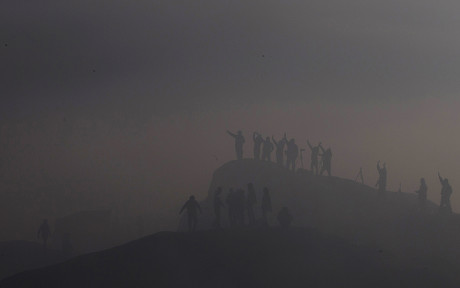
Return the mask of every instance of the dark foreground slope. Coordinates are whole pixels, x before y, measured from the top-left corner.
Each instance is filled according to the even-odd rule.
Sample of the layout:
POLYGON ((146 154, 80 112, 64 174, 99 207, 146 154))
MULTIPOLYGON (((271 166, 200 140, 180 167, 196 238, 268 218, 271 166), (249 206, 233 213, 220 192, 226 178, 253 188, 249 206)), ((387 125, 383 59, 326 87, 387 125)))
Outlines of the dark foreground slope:
POLYGON ((382 260, 381 251, 360 248, 338 239, 310 229, 293 229, 286 231, 275 229, 257 229, 244 231, 218 230, 198 232, 192 234, 165 232, 159 233, 109 250, 81 256, 67 262, 50 267, 22 273, 0 282, 0 287, 128 287, 447 287, 452 286, 443 275, 429 270, 414 268, 403 271, 382 260))
POLYGON ((10 241, 8 242, 0 242, 0 280, 25 270, 35 269, 64 261, 66 259, 59 251, 51 250, 47 250, 45 254, 41 244, 35 242, 19 241, 10 241))

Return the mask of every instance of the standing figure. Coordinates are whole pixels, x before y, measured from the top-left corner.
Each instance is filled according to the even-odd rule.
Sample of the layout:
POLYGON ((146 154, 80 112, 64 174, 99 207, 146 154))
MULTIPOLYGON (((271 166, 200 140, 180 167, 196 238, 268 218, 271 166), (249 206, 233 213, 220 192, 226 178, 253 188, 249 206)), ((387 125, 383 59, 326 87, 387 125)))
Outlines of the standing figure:
POLYGON ((278 165, 283 166, 284 161, 283 157, 284 151, 284 147, 287 142, 286 136, 285 136, 280 140, 277 142, 272 135, 272 139, 274 144, 276 148, 276 161, 278 165))
POLYGON ((253 225, 255 224, 254 207, 257 201, 254 187, 252 183, 250 183, 248 184, 247 203, 247 209, 249 225, 253 225))
POLYGON ((451 205, 450 201, 450 197, 452 193, 452 189, 449 183, 447 178, 442 178, 438 171, 438 175, 441 185, 442 185, 441 194, 441 200, 439 209, 441 213, 442 212, 452 213, 451 205))
POLYGON ((420 181, 420 187, 415 193, 419 194, 418 195, 419 203, 421 208, 424 209, 425 205, 426 205, 427 195, 427 186, 424 178, 421 178, 420 181))
POLYGON ((253 134, 254 149, 253 154, 254 152, 254 158, 255 160, 259 160, 260 159, 261 147, 261 146, 264 141, 263 137, 259 134, 259 133, 255 132, 253 134))
POLYGON ((292 169, 295 173, 296 160, 298 156, 298 151, 299 153, 298 147, 295 143, 295 141, 292 137, 287 144, 287 152, 286 150, 287 161, 286 163, 287 169, 292 169))
POLYGON ((227 133, 235 139, 235 148, 237 159, 237 160, 241 160, 243 157, 243 145, 245 141, 245 139, 240 130, 236 133, 238 134, 234 134, 227 130, 227 133))
POLYGON ((49 237, 51 234, 51 230, 48 224, 48 220, 46 219, 44 219, 38 230, 37 234, 37 238, 40 239, 40 236, 43 240, 43 245, 45 253, 46 251, 47 245, 47 241, 49 237))
POLYGON ((215 217, 215 227, 217 228, 221 228, 221 207, 225 207, 225 206, 221 200, 220 197, 221 191, 222 193, 222 189, 221 187, 217 187, 217 190, 215 191, 214 198, 214 202, 213 202, 215 217))
POLYGON ((190 233, 196 230, 198 211, 201 215, 201 209, 199 203, 196 201, 194 196, 192 195, 182 208, 179 213, 180 215, 186 208, 187 212, 189 229, 190 233))
POLYGON ((386 165, 384 162, 383 167, 380 167, 380 159, 377 163, 377 169, 379 174, 379 178, 376 184, 377 188, 378 186, 378 191, 380 195, 383 195, 385 193, 386 189, 387 175, 386 165))
POLYGON ((307 138, 307 143, 311 151, 311 165, 310 167, 311 171, 314 175, 318 175, 319 171, 318 164, 319 147, 321 146, 321 141, 318 146, 312 146, 308 139, 307 138))
POLYGON ((318 146, 321 150, 323 154, 322 155, 322 165, 320 173, 321 176, 325 170, 326 171, 328 172, 328 176, 331 176, 331 165, 332 153, 330 148, 329 148, 326 150, 325 151, 321 144, 321 142, 318 146))
POLYGON ((267 187, 264 187, 263 192, 262 201, 261 206, 263 219, 264 223, 268 225, 268 221, 267 214, 268 213, 272 211, 271 197, 270 199, 269 191, 267 187))
POLYGON ((267 161, 271 161, 271 154, 274 149, 274 147, 272 143, 271 142, 270 137, 266 137, 266 138, 263 144, 262 159, 262 160, 267 161))
POLYGON ((364 184, 363 174, 362 169, 362 167, 360 167, 360 169, 357 175, 358 176, 356 176, 354 181, 357 182, 358 178, 360 178, 362 184, 364 184))

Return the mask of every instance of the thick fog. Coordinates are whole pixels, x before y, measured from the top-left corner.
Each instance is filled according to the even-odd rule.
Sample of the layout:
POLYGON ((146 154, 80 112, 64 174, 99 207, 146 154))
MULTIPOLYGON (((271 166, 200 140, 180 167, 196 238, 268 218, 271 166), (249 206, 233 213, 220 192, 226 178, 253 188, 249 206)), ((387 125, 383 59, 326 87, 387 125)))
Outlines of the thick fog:
MULTIPOLYGON (((246 138, 245 157, 252 157, 252 131, 281 139, 284 132, 295 139, 300 148, 306 148, 306 139, 333 149, 332 173, 336 176, 353 179, 362 166, 365 183, 374 187, 378 177, 375 165, 379 159, 388 166, 388 190, 415 191, 422 176, 427 180, 429 199, 439 203, 441 186, 437 178, 437 172, 448 178, 453 188, 452 205, 455 212, 459 210, 460 169, 456 160, 459 156, 460 139, 456 130, 459 119, 460 30, 459 3, 452 1, 294 1, 122 1, 17 1, 3 0, 0 15, 0 83, 2 99, 0 119, 0 192, 8 196, 2 205, 1 218, 14 222, 16 226, 0 233, 1 239, 30 237, 23 227, 35 228, 45 216, 51 219, 84 209, 114 209, 121 219, 150 214, 159 219, 176 217, 181 204, 193 193, 199 200, 206 197, 213 170, 235 158, 233 139, 225 132, 241 130, 246 138)), ((152 229, 174 229, 174 225, 166 227, 152 225, 152 229)), ((307 152, 304 164, 310 160, 307 152)))

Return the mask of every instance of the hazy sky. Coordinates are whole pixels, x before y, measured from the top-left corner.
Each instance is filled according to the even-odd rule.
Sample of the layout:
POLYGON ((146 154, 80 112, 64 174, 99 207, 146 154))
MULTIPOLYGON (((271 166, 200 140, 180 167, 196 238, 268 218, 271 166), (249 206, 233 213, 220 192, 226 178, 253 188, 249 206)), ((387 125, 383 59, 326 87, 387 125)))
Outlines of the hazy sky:
POLYGON ((29 121, 42 129, 29 135, 33 157, 27 173, 45 169, 49 174, 79 177, 101 175, 143 175, 149 178, 149 185, 159 204, 174 205, 192 193, 204 198, 214 169, 234 157, 233 142, 224 130, 243 130, 246 137, 245 156, 251 156, 252 144, 250 134, 254 131, 280 138, 285 131, 304 149, 307 137, 313 142, 321 141, 333 151, 333 174, 353 179, 362 165, 366 183, 373 185, 377 181, 376 160, 387 162, 389 189, 397 190, 401 181, 403 191, 415 191, 421 176, 427 177, 429 199, 439 202, 440 185, 436 178, 437 171, 449 178, 453 187, 453 208, 458 211, 460 206, 460 169, 456 160, 460 155, 460 138, 457 133, 460 83, 460 5, 455 1, 400 0, 396 1, 333 0, 309 1, 123 1, 119 0, 39 1, 2 0, 0 15, 0 81, 2 104, 0 108, 2 124, 29 121))

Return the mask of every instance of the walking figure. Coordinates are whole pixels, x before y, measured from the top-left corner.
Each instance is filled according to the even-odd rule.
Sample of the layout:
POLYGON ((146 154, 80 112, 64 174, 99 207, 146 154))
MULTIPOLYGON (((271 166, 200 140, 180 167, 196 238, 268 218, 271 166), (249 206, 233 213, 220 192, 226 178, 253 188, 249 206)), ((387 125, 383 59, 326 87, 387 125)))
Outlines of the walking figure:
POLYGON ((192 195, 182 208, 179 213, 180 215, 186 208, 187 212, 188 220, 189 231, 192 232, 196 230, 198 211, 201 215, 201 209, 199 203, 196 201, 194 196, 192 195))
POLYGON ((254 206, 256 203, 257 202, 256 195, 254 187, 252 183, 250 183, 248 184, 247 203, 247 207, 248 219, 249 225, 254 225, 255 223, 254 206))
POLYGON ((377 169, 379 174, 379 178, 376 184, 377 188, 378 186, 378 191, 380 195, 383 195, 385 193, 386 189, 387 175, 386 165, 384 162, 383 167, 380 167, 380 159, 377 163, 377 169))
POLYGON ((280 140, 277 142, 273 136, 272 137, 273 142, 276 148, 276 161, 278 165, 283 166, 284 164, 284 149, 285 145, 287 142, 286 135, 284 135, 284 137, 280 140))
POLYGON ((332 153, 330 148, 329 148, 326 150, 322 147, 321 142, 318 146, 321 150, 323 154, 322 155, 322 165, 320 173, 321 176, 325 170, 326 172, 327 170, 328 176, 331 176, 331 165, 332 153))
POLYGON ((46 219, 44 219, 38 230, 37 234, 37 238, 40 239, 40 237, 42 238, 43 242, 43 247, 45 252, 46 252, 47 244, 48 239, 51 234, 51 230, 48 224, 48 220, 46 219))
POLYGON ((450 197, 452 193, 452 189, 449 183, 447 178, 442 178, 438 171, 438 175, 441 185, 442 185, 441 194, 441 200, 439 210, 441 212, 453 213, 452 212, 450 200, 450 197))
POLYGON ((233 133, 227 130, 227 133, 235 139, 235 148, 237 160, 241 160, 243 157, 243 145, 245 141, 245 139, 240 130, 236 133, 238 134, 233 134, 233 133))
POLYGON ((271 200, 269 193, 269 191, 267 187, 264 187, 263 192, 262 201, 261 205, 262 211, 263 220, 266 225, 268 225, 268 221, 267 214, 272 211, 272 207, 271 200))
POLYGON ((419 203, 422 209, 424 209, 426 204, 427 196, 427 186, 424 178, 421 178, 420 181, 420 186, 418 190, 414 192, 418 194, 419 203))
POLYGON ((254 148, 253 152, 254 154, 254 158, 255 160, 259 160, 260 159, 261 147, 261 146, 264 141, 263 137, 258 133, 254 131, 253 136, 254 148))
POLYGON ((270 137, 266 137, 265 142, 264 140, 263 147, 262 160, 267 161, 271 161, 271 154, 274 149, 274 147, 272 143, 271 142, 270 137))
POLYGON ((215 227, 217 228, 221 228, 221 207, 225 207, 224 203, 221 201, 220 196, 222 189, 221 187, 217 187, 217 190, 215 191, 214 198, 214 204, 213 202, 215 217, 215 227))
POLYGON ((312 172, 312 174, 317 175, 318 175, 319 171, 318 165, 319 147, 321 145, 321 141, 318 145, 319 146, 312 146, 308 139, 307 138, 307 143, 311 151, 311 164, 310 168, 312 172))
POLYGON ((291 170, 295 172, 296 162, 298 155, 298 151, 299 153, 298 147, 295 143, 295 139, 291 138, 287 144, 287 149, 286 153, 287 159, 286 165, 288 170, 291 170))

